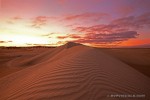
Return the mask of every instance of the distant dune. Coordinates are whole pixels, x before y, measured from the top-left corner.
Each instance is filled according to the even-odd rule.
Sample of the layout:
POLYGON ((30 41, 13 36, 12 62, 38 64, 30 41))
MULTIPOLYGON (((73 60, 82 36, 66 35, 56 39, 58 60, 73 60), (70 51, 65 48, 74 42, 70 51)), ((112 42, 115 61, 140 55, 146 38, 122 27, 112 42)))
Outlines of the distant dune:
POLYGON ((134 68, 140 72, 141 72, 149 77, 150 77, 150 48, 112 48, 112 49, 110 48, 108 49, 98 49, 101 51, 110 55, 123 62, 129 65, 134 68))
POLYGON ((141 73, 118 59, 105 53, 100 50, 82 45, 70 42, 62 46, 55 48, 48 49, 48 48, 32 50, 28 50, 28 52, 24 51, 14 50, 13 53, 8 52, 2 53, 4 57, 5 55, 10 56, 11 59, 6 58, 5 61, 0 61, 4 63, 3 64, 4 70, 6 66, 7 71, 13 68, 17 70, 4 76, 0 79, 0 100, 139 100, 150 100, 150 78, 141 73), (129 95, 144 95, 144 97, 125 97, 110 97, 113 95, 122 95, 120 94, 129 95))

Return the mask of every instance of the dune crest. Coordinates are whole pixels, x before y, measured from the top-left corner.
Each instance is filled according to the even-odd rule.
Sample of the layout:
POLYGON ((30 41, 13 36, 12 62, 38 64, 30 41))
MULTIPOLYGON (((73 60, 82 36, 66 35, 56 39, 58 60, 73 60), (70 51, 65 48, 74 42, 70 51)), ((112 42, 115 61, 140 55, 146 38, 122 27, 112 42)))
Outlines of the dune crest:
POLYGON ((71 42, 66 43, 65 45, 62 45, 66 47, 66 48, 70 48, 76 46, 82 45, 82 44, 71 42))
MULTIPOLYGON (((37 56, 29 60, 33 60, 38 59, 38 63, 34 64, 27 68, 15 73, 9 75, 0 79, 0 100, 113 100, 117 99, 108 97, 109 95, 114 94, 145 94, 145 99, 150 99, 149 95, 150 91, 150 87, 149 86, 150 82, 150 78, 149 78, 122 62, 112 57, 93 48, 88 47, 74 43, 69 43, 65 45, 57 48, 53 50, 44 52, 37 56)), ((122 98, 121 99, 136 100, 139 98, 122 98)), ((17 65, 17 62, 13 63, 13 64, 17 65)))

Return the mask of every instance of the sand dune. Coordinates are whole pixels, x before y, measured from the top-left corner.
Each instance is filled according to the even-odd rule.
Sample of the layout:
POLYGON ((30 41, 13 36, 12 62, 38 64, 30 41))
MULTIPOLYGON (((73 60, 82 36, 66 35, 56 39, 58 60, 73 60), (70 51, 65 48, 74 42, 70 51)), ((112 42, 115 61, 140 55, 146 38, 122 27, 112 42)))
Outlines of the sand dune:
POLYGON ((15 66, 24 66, 28 68, 26 68, 1 78, 0 81, 0 100, 114 100, 118 99, 123 100, 125 99, 130 100, 136 100, 139 98, 115 98, 107 97, 113 94, 145 94, 145 98, 140 98, 146 100, 150 99, 150 85, 149 87, 150 82, 150 78, 139 72, 134 69, 126 64, 96 49, 73 43, 69 43, 54 49, 44 51, 37 55, 32 56, 25 58, 17 58, 11 63, 15 66))
POLYGON ((29 67, 33 65, 42 62, 37 60, 45 60, 44 58, 42 59, 40 57, 40 55, 44 55, 40 53, 44 52, 51 51, 54 49, 52 48, 0 48, 0 78, 12 73, 23 69, 29 67), (35 58, 36 58, 35 60, 34 58, 35 58), (34 60, 33 62, 33 58, 34 60))
POLYGON ((150 48, 116 48, 112 49, 98 49, 101 51, 110 55, 123 62, 129 65, 134 68, 140 72, 141 72, 149 77, 150 77, 150 48))

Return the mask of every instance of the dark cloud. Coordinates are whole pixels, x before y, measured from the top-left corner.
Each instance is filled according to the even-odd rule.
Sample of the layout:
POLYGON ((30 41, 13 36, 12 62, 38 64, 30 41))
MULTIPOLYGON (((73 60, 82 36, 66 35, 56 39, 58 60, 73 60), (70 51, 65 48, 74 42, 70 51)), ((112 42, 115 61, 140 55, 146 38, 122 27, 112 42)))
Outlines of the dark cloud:
POLYGON ((42 35, 40 36, 48 37, 56 33, 49 33, 47 34, 42 35))
POLYGON ((51 46, 51 44, 38 44, 26 43, 26 45, 31 46, 51 46))
POLYGON ((0 41, 0 43, 6 43, 6 41, 0 41))
POLYGON ((9 43, 13 41, 11 41, 0 41, 0 43, 9 43))
POLYGON ((75 35, 77 34, 71 34, 64 36, 59 36, 56 38, 61 39, 67 39, 69 38, 74 39, 70 41, 81 43, 97 43, 102 44, 115 43, 119 43, 125 41, 126 41, 133 38, 137 38, 139 34, 135 31, 126 31, 124 32, 108 33, 87 33, 83 36, 75 35))
POLYGON ((132 38, 136 38, 138 36, 137 32, 133 31, 127 31, 125 32, 114 33, 106 34, 102 33, 92 34, 85 34, 87 35, 83 38, 80 38, 74 41, 77 41, 75 42, 86 43, 97 43, 104 44, 102 43, 106 44, 109 43, 113 43, 125 41, 132 38))

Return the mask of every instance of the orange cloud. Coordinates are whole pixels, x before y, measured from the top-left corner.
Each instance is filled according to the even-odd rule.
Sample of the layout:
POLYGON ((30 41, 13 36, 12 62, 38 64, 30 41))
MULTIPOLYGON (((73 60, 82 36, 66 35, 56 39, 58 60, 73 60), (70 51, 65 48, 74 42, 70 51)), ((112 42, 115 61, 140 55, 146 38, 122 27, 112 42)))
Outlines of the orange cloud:
POLYGON ((70 36, 59 36, 56 38, 61 39, 65 39, 69 37, 70 36))
POLYGON ((82 38, 82 36, 75 34, 68 34, 64 36, 57 36, 58 39, 65 39, 69 38, 74 39, 78 39, 82 38))
POLYGON ((148 39, 133 39, 126 41, 123 42, 119 45, 126 46, 133 46, 137 45, 150 44, 150 38, 148 39))

